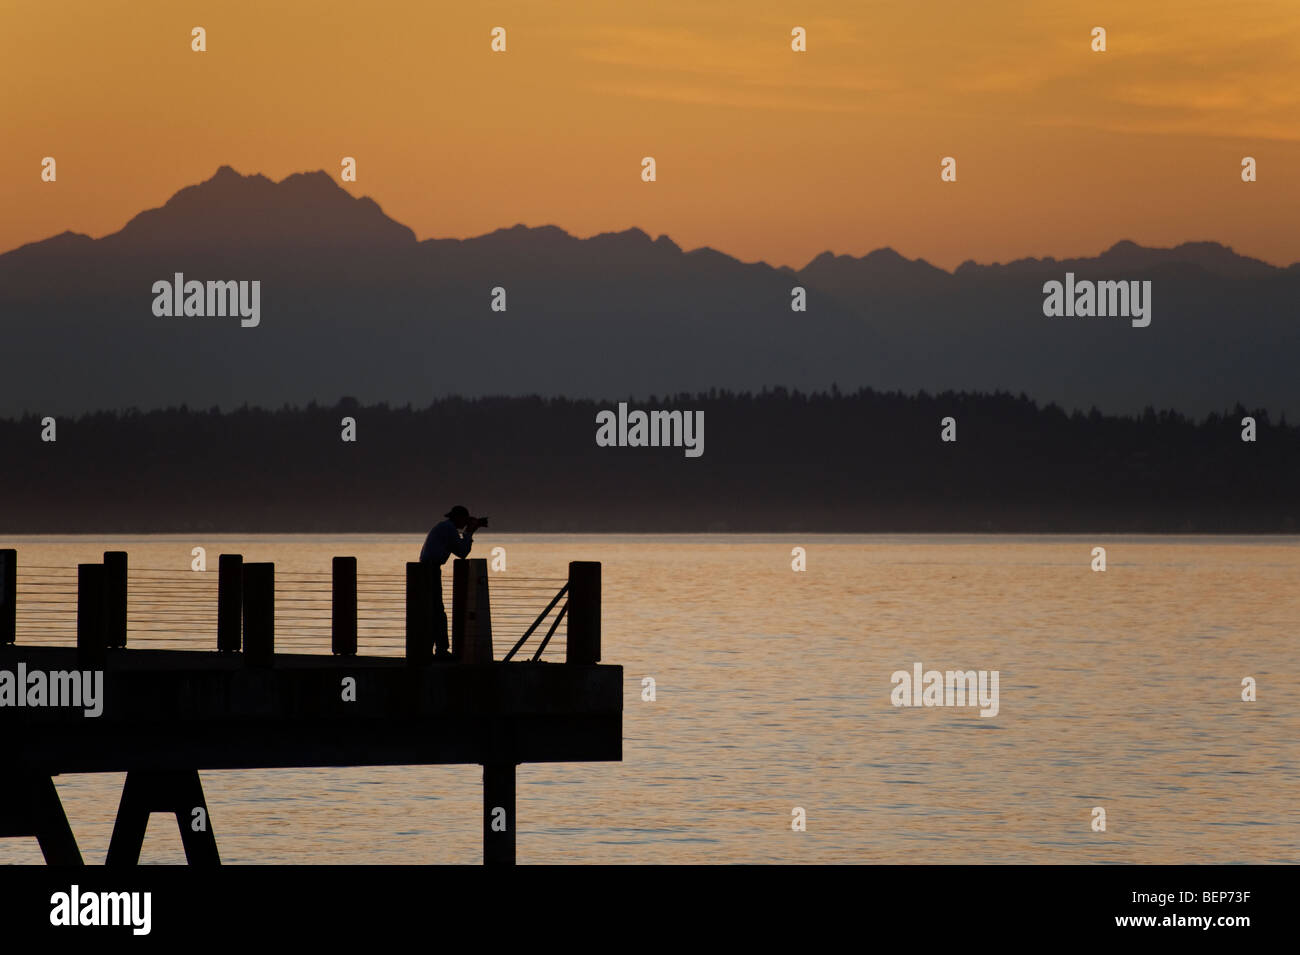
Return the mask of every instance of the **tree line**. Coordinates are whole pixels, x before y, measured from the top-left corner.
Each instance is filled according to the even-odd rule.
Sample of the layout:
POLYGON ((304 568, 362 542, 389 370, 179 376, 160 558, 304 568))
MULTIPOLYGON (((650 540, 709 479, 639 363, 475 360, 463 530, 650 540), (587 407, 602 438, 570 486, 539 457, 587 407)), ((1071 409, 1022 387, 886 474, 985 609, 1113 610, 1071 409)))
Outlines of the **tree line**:
POLYGON ((422 407, 362 404, 351 398, 303 407, 99 412, 54 421, 53 435, 38 415, 0 421, 0 533, 278 532, 423 531, 455 502, 491 516, 494 532, 1123 532, 1296 533, 1295 477, 1300 473, 1300 429, 1270 419, 1267 410, 1236 407, 1195 420, 1170 410, 1126 416, 1067 410, 1006 393, 802 392, 776 388, 755 392, 718 391, 602 401, 543 397, 443 398, 422 407), (623 400, 638 409, 704 412, 706 451, 696 459, 676 447, 598 447, 596 416, 623 400), (1254 419, 1254 441, 1243 440, 1245 417, 1254 419))

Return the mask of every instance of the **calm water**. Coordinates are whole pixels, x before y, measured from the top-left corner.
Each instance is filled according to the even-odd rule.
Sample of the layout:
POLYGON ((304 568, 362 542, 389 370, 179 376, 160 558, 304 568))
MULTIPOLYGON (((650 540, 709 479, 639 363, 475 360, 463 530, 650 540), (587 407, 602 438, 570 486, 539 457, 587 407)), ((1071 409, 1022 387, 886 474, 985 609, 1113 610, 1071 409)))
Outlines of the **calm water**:
MULTIPOLYGON (((604 561, 604 661, 625 666, 624 761, 620 764, 524 765, 518 771, 519 862, 809 862, 1290 862, 1300 861, 1300 651, 1300 539, 794 535, 610 536, 483 534, 474 556, 505 546, 509 576, 562 578, 571 558, 604 561), (928 668, 1000 670, 1000 713, 981 719, 975 709, 892 707, 890 675, 917 662, 928 668), (1090 550, 1107 547, 1108 572, 1090 572, 1090 550), (807 548, 807 572, 790 570, 794 546, 807 548), (1107 832, 1090 831, 1094 806, 1107 809, 1107 832), (791 832, 791 808, 806 810, 807 832, 791 832), (1257 680, 1258 701, 1241 702, 1241 680, 1257 680), (641 680, 656 680, 657 700, 642 702, 641 680)), ((481 861, 481 770, 472 766, 205 772, 203 780, 220 851, 227 863, 476 863, 481 861)), ((328 573, 333 554, 356 554, 362 572, 398 574, 418 553, 422 535, 17 538, 21 568, 98 560, 105 549, 129 550, 133 568, 187 571, 193 545, 206 546, 212 570, 196 587, 210 585, 221 550, 277 562, 277 574, 328 573)), ((87 862, 103 862, 123 775, 61 776, 56 783, 87 862)), ((156 815, 144 843, 143 862, 183 862, 175 824, 156 815)), ((35 839, 3 839, 0 861, 40 863, 35 839)), ((212 646, 215 638, 139 633, 132 644, 212 646)), ((396 608, 370 647, 394 653, 403 618, 396 608)), ((292 642, 328 651, 328 628, 315 637, 308 619, 292 642)))

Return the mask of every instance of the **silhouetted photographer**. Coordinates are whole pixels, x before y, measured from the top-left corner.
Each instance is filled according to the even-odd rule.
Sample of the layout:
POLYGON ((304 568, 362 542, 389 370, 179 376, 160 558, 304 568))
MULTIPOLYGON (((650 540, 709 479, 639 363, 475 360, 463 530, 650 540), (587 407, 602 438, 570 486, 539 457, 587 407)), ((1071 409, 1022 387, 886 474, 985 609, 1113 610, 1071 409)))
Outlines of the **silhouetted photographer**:
MULTIPOLYGON (((472 517, 465 506, 457 505, 445 514, 445 520, 435 525, 427 535, 419 557, 420 562, 433 562, 441 569, 451 555, 465 559, 471 551, 474 532, 481 527, 487 527, 488 517, 472 517)), ((449 650, 448 621, 442 598, 441 571, 434 574, 438 607, 434 627, 435 659, 449 660, 453 657, 449 650)))

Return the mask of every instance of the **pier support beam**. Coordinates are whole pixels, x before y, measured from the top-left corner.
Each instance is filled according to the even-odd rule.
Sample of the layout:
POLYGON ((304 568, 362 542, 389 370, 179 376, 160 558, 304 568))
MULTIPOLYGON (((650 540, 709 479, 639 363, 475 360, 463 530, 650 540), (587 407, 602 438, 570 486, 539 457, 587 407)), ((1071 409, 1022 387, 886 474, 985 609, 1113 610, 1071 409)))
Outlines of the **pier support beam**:
POLYGON ((188 865, 220 865, 220 860, 199 777, 197 770, 179 771, 134 771, 128 772, 105 863, 109 865, 134 865, 138 862, 150 814, 155 811, 175 814, 188 865))
POLYGON ((483 765, 484 801, 484 820, 483 829, 485 865, 514 865, 516 861, 516 766, 512 763, 490 763, 483 765))
POLYGON ((51 776, 20 772, 0 786, 0 837, 35 836, 47 863, 51 865, 84 865, 83 860, 51 776))

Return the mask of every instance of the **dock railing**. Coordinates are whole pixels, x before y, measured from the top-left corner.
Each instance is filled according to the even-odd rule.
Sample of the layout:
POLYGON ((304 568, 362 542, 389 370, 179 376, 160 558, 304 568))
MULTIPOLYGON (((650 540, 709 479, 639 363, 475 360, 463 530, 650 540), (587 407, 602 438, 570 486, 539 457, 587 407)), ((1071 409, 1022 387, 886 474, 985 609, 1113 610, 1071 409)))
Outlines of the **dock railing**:
MULTIPOLYGON (((215 633, 218 652, 244 654, 250 666, 268 666, 277 652, 314 652, 328 634, 331 654, 350 657, 362 652, 391 653, 399 648, 412 666, 432 662, 442 580, 435 565, 409 562, 404 573, 359 573, 355 556, 334 556, 329 572, 278 572, 274 564, 245 562, 241 554, 219 554, 216 571, 130 567, 126 552, 105 552, 103 563, 79 563, 75 569, 44 565, 20 566, 15 549, 0 550, 0 645, 21 642, 49 646, 74 640, 88 664, 102 660, 102 651, 132 645, 194 649, 196 641, 215 633)), ((600 661, 600 563, 571 561, 567 578, 491 576, 484 558, 453 562, 448 627, 452 657, 462 664, 559 661, 592 664, 600 661), (498 661, 493 650, 497 634, 514 641, 498 661)))

